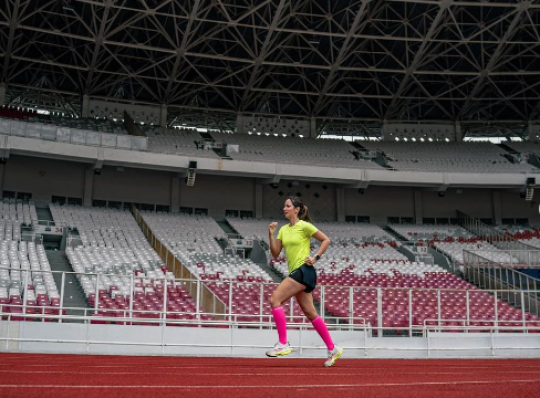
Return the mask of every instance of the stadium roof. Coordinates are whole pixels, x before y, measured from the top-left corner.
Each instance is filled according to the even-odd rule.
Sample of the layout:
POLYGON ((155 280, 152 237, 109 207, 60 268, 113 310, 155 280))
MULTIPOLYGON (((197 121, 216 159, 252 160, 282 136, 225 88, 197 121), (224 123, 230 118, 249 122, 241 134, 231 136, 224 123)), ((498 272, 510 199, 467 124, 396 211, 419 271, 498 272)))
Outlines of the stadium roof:
POLYGON ((391 1, 368 0, 5 0, 0 8, 0 74, 11 98, 23 92, 48 93, 77 101, 83 95, 152 104, 167 104, 170 109, 202 110, 234 114, 238 112, 298 116, 312 116, 323 119, 375 121, 390 120, 530 120, 540 118, 540 1, 395 0, 391 1))

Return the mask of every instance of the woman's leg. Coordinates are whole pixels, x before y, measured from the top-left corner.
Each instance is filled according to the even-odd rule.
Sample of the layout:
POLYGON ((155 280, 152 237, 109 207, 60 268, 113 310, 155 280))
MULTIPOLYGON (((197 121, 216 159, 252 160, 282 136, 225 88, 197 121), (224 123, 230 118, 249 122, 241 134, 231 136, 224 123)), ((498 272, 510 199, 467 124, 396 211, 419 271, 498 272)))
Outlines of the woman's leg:
POLYGON ((296 293, 296 298, 305 315, 311 322, 313 326, 318 333, 321 337, 326 345, 329 351, 332 351, 334 348, 334 344, 325 323, 321 317, 319 317, 315 308, 313 301, 313 297, 311 293, 307 293, 303 291, 297 294, 296 293))
POLYGON ((297 282, 291 278, 287 277, 280 284, 272 294, 270 300, 272 310, 272 314, 277 328, 280 344, 286 344, 288 340, 287 341, 286 319, 285 314, 281 306, 283 302, 285 302, 305 289, 305 286, 297 282))

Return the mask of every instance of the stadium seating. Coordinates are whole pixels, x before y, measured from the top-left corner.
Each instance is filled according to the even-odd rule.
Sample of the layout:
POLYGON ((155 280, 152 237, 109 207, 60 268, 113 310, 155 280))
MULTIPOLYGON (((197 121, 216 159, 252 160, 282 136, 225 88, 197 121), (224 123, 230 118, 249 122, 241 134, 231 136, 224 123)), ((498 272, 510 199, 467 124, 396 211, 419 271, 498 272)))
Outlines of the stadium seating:
POLYGON ((20 237, 20 225, 30 226, 38 220, 35 206, 32 202, 24 203, 21 199, 17 200, 12 198, 5 198, 0 201, 0 219, 7 223, 8 222, 12 222, 12 230, 15 229, 18 231, 18 235, 13 237, 18 240, 20 237))
POLYGON ((501 225, 498 229, 502 232, 514 238, 535 248, 540 249, 540 229, 536 228, 526 225, 501 225))
POLYGON ((498 146, 488 143, 417 143, 385 142, 367 142, 362 141, 362 145, 370 150, 383 152, 386 157, 390 166, 398 170, 419 171, 494 173, 506 172, 510 173, 533 172, 539 171, 535 167, 527 163, 513 163, 503 156, 510 154, 498 146))
MULTIPOLYGON (((395 242, 395 238, 376 225, 359 223, 359 224, 336 222, 320 222, 315 225, 335 241, 342 241, 351 243, 360 242, 395 242)), ((264 241, 268 244, 268 225, 275 220, 266 219, 238 218, 227 218, 227 221, 241 234, 244 239, 256 239, 264 241)), ((287 221, 285 220, 278 220, 277 232, 287 221)))
POLYGON ((23 320, 23 300, 26 299, 26 314, 59 314, 60 296, 52 274, 39 271, 51 271, 45 251, 42 245, 36 245, 32 242, 21 241, 17 240, 0 240, 0 298, 1 312, 13 314, 11 320, 23 320))
POLYGON ((405 238, 412 241, 421 242, 431 245, 448 256, 454 262, 460 264, 464 263, 463 252, 465 250, 477 251, 477 254, 489 260, 517 267, 521 266, 520 261, 507 253, 499 249, 482 238, 475 236, 465 229, 456 225, 405 225, 393 224, 389 226, 396 232, 405 238))
POLYGON ((283 137, 234 134, 228 134, 212 132, 211 135, 215 141, 239 146, 239 152, 230 154, 233 159, 237 160, 295 164, 312 166, 337 167, 372 169, 381 169, 382 167, 376 163, 369 160, 356 159, 352 153, 356 149, 346 142, 341 140, 332 140, 328 139, 320 140, 295 137, 283 137))
POLYGON ((129 134, 120 120, 116 122, 112 120, 101 118, 77 118, 52 115, 49 120, 42 118, 35 120, 31 118, 29 121, 69 128, 94 131, 112 134, 128 135, 129 134))
POLYGON ((81 246, 66 248, 66 254, 75 272, 79 272, 78 279, 91 307, 97 307, 96 316, 125 315, 133 299, 133 316, 143 318, 160 318, 160 313, 166 309, 168 318, 183 320, 192 319, 196 310, 195 301, 187 292, 183 283, 175 283, 175 277, 164 265, 158 255, 150 246, 132 215, 128 211, 70 206, 60 206, 52 204, 50 206, 55 222, 63 222, 71 228, 77 230, 82 242, 81 246), (95 273, 98 275, 82 275, 82 273, 95 273), (165 306, 165 288, 168 294, 165 306))
MULTIPOLYGON (((373 153, 382 153, 386 157, 389 167, 405 171, 499 173, 536 173, 539 169, 526 162, 529 154, 540 154, 537 143, 506 142, 507 146, 522 154, 522 158, 517 158, 515 163, 509 160, 510 153, 498 146, 489 143, 453 142, 442 143, 436 142, 408 142, 360 141, 362 146, 373 153)), ((229 156, 236 160, 293 164, 312 166, 356 168, 367 169, 384 169, 376 162, 359 156, 362 151, 343 140, 285 137, 270 135, 229 134, 210 131, 210 135, 216 144, 225 144, 238 146, 238 152, 231 152, 229 156)), ((110 134, 126 135, 127 133, 122 123, 105 119, 52 116, 48 118, 42 116, 38 117, 33 111, 28 112, 4 107, 4 116, 9 119, 0 120, 0 133, 56 140, 56 129, 49 131, 54 126, 81 131, 94 131, 110 134), (10 119, 14 120, 13 124, 7 125, 10 119), (25 122, 14 121, 23 118, 25 122)), ((167 128, 151 126, 143 127, 148 138, 148 143, 137 142, 130 144, 127 149, 142 150, 166 154, 212 158, 220 158, 215 152, 204 145, 205 140, 195 128, 167 128)), ((125 148, 126 143, 117 144, 112 141, 102 146, 125 148)))
POLYGON ((146 127, 145 132, 149 140, 148 145, 149 151, 153 152, 185 156, 194 156, 201 157, 220 158, 213 150, 204 149, 201 145, 195 143, 204 143, 203 137, 199 134, 197 130, 193 128, 181 128, 169 129, 158 127, 146 127))
MULTIPOLYGON (((494 301, 493 296, 484 291, 437 266, 407 261, 387 261, 353 260, 345 258, 341 261, 320 260, 316 265, 319 285, 324 287, 324 309, 335 316, 347 318, 352 315, 355 323, 365 322, 374 326, 378 325, 377 287, 382 288, 382 326, 386 328, 406 328, 410 326, 435 325, 439 324, 443 326, 492 326, 495 318, 494 301), (467 318, 466 304, 467 294, 464 290, 469 291, 470 312, 467 318), (440 317, 437 302, 437 289, 442 289, 440 295, 440 317), (349 286, 353 286, 352 293, 352 314, 351 310, 349 286), (409 302, 411 298, 412 302, 409 315, 409 302)), ((523 319, 540 325, 540 319, 528 313, 524 313, 497 298, 497 319, 501 321, 500 326, 520 326, 523 319)), ((284 258, 273 262, 273 266, 285 274, 287 268, 284 258)), ((321 302, 321 289, 316 289, 313 296, 321 302)))
MULTIPOLYGON (((237 321, 253 321, 255 316, 271 316, 269 298, 275 287, 269 274, 252 261, 223 253, 223 249, 217 244, 216 239, 226 239, 226 235, 212 218, 203 215, 165 214, 142 212, 143 217, 158 240, 163 244, 195 275, 229 308, 233 313, 237 314, 237 321), (262 294, 263 314, 259 312, 262 294), (229 281, 238 282, 231 285, 229 281)), ((292 315, 302 320, 303 316, 298 304, 294 301, 292 315)), ((286 313, 290 314, 290 303, 284 303, 286 313)))
POLYGON ((520 142, 508 141, 504 144, 519 153, 525 155, 531 154, 536 156, 540 156, 540 145, 536 142, 520 142))
MULTIPOLYGON (((408 261, 405 256, 395 250, 391 242, 381 243, 360 242, 351 236, 348 240, 356 243, 346 243, 346 231, 339 231, 337 227, 330 236, 339 236, 338 242, 334 242, 316 265, 319 285, 324 287, 324 309, 333 315, 346 318, 351 316, 355 318, 354 322, 361 324, 364 320, 373 326, 378 325, 377 306, 377 287, 382 288, 382 326, 386 328, 406 328, 410 326, 435 325, 439 324, 439 318, 441 326, 491 326, 495 318, 494 297, 488 293, 437 266, 408 261), (466 305, 467 295, 463 290, 469 290, 470 311, 467 319, 466 305), (440 295, 440 317, 437 304, 437 289, 442 289, 440 295), (409 302, 412 298, 412 303, 409 315, 409 302), (353 286, 352 295, 350 290, 348 286, 353 286)), ((537 317, 520 311, 498 298, 497 303, 497 317, 501 321, 500 326, 520 326, 523 319, 533 323, 539 321, 537 317)), ((281 257, 270 263, 285 276, 288 272, 286 258, 281 257)), ((313 296, 321 302, 321 289, 316 289, 313 296)), ((319 227, 326 232, 331 229, 321 223, 319 227)), ((446 232, 455 231, 456 227, 449 227, 446 232)), ((427 236, 427 232, 435 228, 426 228, 423 232, 427 236)), ((377 231, 377 227, 371 226, 372 231, 377 231)), ((369 229, 366 225, 357 229, 369 229)), ((354 230, 355 225, 350 225, 350 229, 354 230)), ((380 233, 382 239, 387 238, 380 233)), ((316 252, 316 244, 312 249, 316 252)), ((443 228, 440 233, 446 233, 443 228)))
POLYGON ((17 119, 22 119, 37 116, 37 112, 34 110, 25 109, 13 107, 2 105, 0 108, 0 117, 4 118, 17 119))

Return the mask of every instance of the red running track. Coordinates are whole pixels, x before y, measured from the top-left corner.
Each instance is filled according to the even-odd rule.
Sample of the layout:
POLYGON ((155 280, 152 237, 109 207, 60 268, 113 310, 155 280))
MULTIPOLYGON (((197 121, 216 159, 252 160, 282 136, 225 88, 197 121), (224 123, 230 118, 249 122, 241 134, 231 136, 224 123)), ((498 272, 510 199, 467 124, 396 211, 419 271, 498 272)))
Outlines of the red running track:
POLYGON ((0 355, 0 397, 67 397, 86 398, 187 397, 268 398, 272 397, 319 398, 376 397, 455 398, 540 397, 540 360, 494 360, 428 360, 342 359, 332 368, 322 368, 323 359, 264 358, 258 359, 229 358, 149 357, 26 354, 4 353, 0 355))

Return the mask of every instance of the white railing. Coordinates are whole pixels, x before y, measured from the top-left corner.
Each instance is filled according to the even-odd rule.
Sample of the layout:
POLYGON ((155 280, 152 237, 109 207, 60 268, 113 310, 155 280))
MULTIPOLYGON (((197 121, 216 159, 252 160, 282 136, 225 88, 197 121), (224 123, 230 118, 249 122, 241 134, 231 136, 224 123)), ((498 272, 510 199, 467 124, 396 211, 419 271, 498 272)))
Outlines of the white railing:
MULTIPOLYGON (((109 294, 103 282, 103 273, 86 274, 71 272, 44 271, 13 269, 21 272, 23 288, 22 304, 0 303, 2 317, 11 320, 52 320, 60 322, 78 320, 85 322, 103 322, 123 324, 147 323, 154 324, 167 324, 178 323, 210 326, 217 321, 227 324, 240 323, 255 327, 273 327, 270 311, 264 309, 269 297, 265 297, 265 286, 278 286, 274 283, 259 283, 228 281, 206 281, 190 279, 174 279, 158 278, 153 281, 154 287, 162 285, 163 295, 160 300, 161 309, 142 310, 134 308, 137 283, 150 281, 146 276, 129 275, 129 293, 124 296, 127 309, 105 308, 105 301, 100 297, 104 290, 109 294), (33 274, 62 274, 59 289, 60 300, 56 306, 28 306, 28 288, 33 274), (71 274, 79 279, 84 275, 95 279, 93 308, 65 307, 65 288, 71 274), (195 312, 175 312, 167 310, 168 298, 167 286, 179 286, 191 295, 195 304, 195 312), (230 304, 239 299, 245 299, 246 292, 251 285, 252 300, 257 300, 253 313, 236 313, 230 304), (205 305, 204 300, 211 300, 203 293, 209 290, 225 304, 218 311, 216 306, 205 305), (175 315, 187 316, 193 319, 175 320, 175 315)), ((321 317, 336 327, 354 328, 359 325, 381 338, 386 331, 411 336, 425 333, 429 330, 452 330, 466 332, 475 330, 496 331, 520 331, 526 333, 540 329, 540 319, 528 319, 527 312, 538 317, 539 306, 531 304, 531 300, 539 296, 540 290, 527 289, 513 290, 483 290, 485 304, 490 300, 493 310, 493 316, 479 320, 473 317, 471 309, 471 294, 478 294, 478 290, 411 288, 395 288, 321 285, 315 295, 320 308, 321 317), (415 292, 430 293, 436 309, 437 318, 415 322, 415 292), (459 308, 467 314, 463 318, 445 317, 440 309, 444 303, 443 296, 450 292, 461 293, 466 301, 459 308), (355 297, 363 291, 370 291, 373 301, 370 305, 377 309, 372 317, 377 322, 371 325, 368 318, 357 315, 355 297), (501 319, 500 314, 501 299, 522 310, 520 319, 501 319), (339 289, 339 300, 347 307, 346 314, 339 316, 328 297, 334 289, 339 289), (385 305, 384 297, 396 294, 400 290, 402 299, 401 312, 391 309, 385 305), (407 320, 396 325, 387 326, 385 321, 390 321, 397 313, 407 320)), ((293 297, 288 307, 287 318, 289 322, 303 324, 306 317, 295 315, 293 308, 293 297)))

